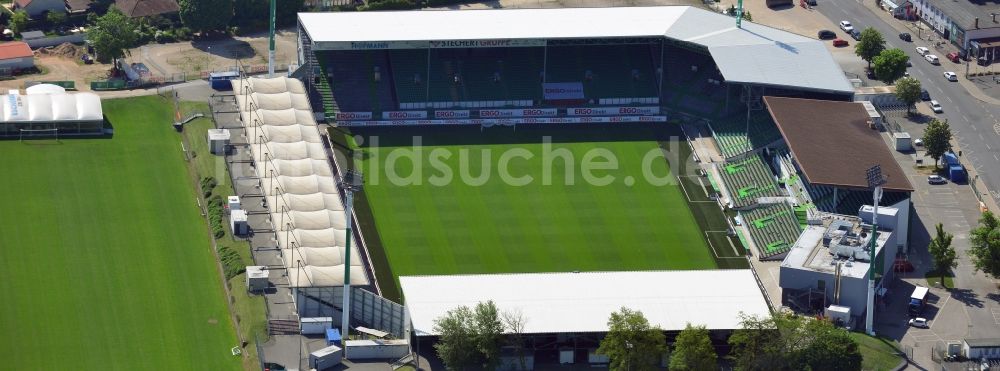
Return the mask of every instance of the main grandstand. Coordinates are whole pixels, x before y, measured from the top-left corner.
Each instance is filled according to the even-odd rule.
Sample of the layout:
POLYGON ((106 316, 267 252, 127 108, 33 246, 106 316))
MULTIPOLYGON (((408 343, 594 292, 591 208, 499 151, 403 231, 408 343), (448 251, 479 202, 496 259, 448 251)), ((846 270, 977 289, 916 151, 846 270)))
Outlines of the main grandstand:
POLYGON ((686 115, 710 121, 721 152, 730 158, 781 138, 759 99, 764 95, 795 96, 846 101, 854 91, 820 41, 751 23, 736 28, 733 19, 695 7, 664 7, 594 8, 345 13, 304 13, 299 15, 299 60, 305 67, 300 72, 325 117, 341 126, 436 124, 512 125, 526 123, 550 123, 664 121, 686 115))

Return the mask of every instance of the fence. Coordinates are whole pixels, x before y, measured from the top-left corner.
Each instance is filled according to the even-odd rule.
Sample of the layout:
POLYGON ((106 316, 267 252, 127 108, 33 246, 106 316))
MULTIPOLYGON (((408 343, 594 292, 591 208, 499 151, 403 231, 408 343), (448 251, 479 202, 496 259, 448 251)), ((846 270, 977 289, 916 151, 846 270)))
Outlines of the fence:
MULTIPOLYGON (((391 333, 395 338, 404 338, 408 327, 408 320, 405 313, 405 307, 362 288, 354 287, 351 292, 351 317, 355 326, 362 325, 391 333)), ((298 313, 302 317, 333 317, 335 323, 339 324, 342 316, 343 286, 310 288, 300 288, 296 290, 296 301, 298 313)))
POLYGON ((26 88, 41 84, 49 84, 58 86, 62 87, 67 90, 76 90, 75 81, 26 81, 25 86, 26 88))

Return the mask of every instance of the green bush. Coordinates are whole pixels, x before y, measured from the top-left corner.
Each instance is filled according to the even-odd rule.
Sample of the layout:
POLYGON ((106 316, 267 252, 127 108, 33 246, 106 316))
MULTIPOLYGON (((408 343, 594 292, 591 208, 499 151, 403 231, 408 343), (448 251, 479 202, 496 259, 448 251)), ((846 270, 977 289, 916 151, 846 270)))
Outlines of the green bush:
POLYGON ((245 270, 246 264, 241 256, 233 249, 227 246, 222 246, 218 248, 219 258, 222 264, 227 281, 232 278, 246 271, 245 270))
POLYGON ((192 33, 190 29, 186 27, 182 27, 174 29, 174 34, 177 40, 183 41, 187 41, 191 39, 192 35, 192 33))
POLYGON ((426 7, 438 7, 465 3, 470 2, 467 0, 427 0, 424 2, 426 7))
POLYGON ((224 208, 224 201, 220 195, 214 195, 208 199, 208 213, 210 224, 214 238, 218 239, 223 237, 225 234, 225 227, 223 222, 224 208))
POLYGON ((201 179, 200 185, 203 195, 207 198, 211 196, 215 186, 218 184, 214 177, 205 177, 201 179))
POLYGON ((365 11, 390 10, 405 10, 417 8, 417 4, 412 0, 370 0, 368 4, 358 7, 358 10, 365 11))

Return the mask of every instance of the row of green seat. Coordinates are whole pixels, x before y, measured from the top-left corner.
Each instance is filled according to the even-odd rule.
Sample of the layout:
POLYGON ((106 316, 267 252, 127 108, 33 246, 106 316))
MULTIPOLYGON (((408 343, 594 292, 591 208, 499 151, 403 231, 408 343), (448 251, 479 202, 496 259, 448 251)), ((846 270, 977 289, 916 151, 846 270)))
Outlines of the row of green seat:
POLYGON ((724 157, 729 158, 769 144, 781 138, 780 132, 766 110, 752 111, 748 122, 746 113, 737 113, 726 118, 716 120, 711 123, 717 144, 724 157))
POLYGON ((758 197, 778 197, 784 194, 775 179, 772 171, 758 154, 754 154, 742 160, 727 162, 721 169, 722 178, 732 198, 733 206, 737 208, 741 208, 755 204, 758 197))
POLYGON ((787 252, 794 244, 801 232, 801 227, 791 206, 784 204, 775 204, 757 208, 741 213, 746 226, 763 259, 787 252))

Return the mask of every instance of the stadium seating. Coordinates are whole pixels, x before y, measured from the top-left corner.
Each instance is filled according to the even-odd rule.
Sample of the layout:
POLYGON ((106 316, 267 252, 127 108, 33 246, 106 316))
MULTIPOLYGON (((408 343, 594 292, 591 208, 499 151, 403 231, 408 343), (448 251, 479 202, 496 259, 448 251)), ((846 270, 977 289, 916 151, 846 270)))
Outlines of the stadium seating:
POLYGON ((736 113, 724 118, 712 121, 711 124, 716 141, 724 157, 729 158, 769 144, 781 138, 780 132, 767 111, 763 110, 751 112, 748 125, 746 112, 736 113))
POLYGON ((775 180, 772 172, 759 155, 755 154, 745 159, 726 163, 719 169, 723 180, 729 192, 734 208, 743 208, 755 204, 758 197, 782 197, 784 193, 775 180))
POLYGON ((712 118, 724 108, 726 90, 722 82, 722 76, 718 73, 716 65, 709 55, 695 52, 684 48, 668 45, 664 50, 664 69, 665 73, 663 87, 664 102, 669 108, 682 111, 702 117, 712 118), (718 85, 710 82, 710 80, 719 81, 718 85))
POLYGON ((766 259, 787 252, 794 244, 801 232, 801 227, 791 206, 784 204, 774 204, 749 210, 742 213, 742 217, 754 243, 761 254, 761 259, 766 259))
POLYGON ((426 50, 395 50, 389 52, 399 103, 493 101, 533 101, 541 99, 541 85, 538 73, 542 70, 542 48, 499 48, 497 49, 454 49, 432 50, 429 57, 426 50), (456 74, 459 78, 459 83, 455 81, 456 74), (430 66, 428 77, 428 58, 430 66), (415 76, 419 76, 420 80, 416 81, 415 76))
POLYGON ((394 101, 390 67, 386 52, 382 51, 340 51, 332 53, 324 52, 316 56, 329 83, 336 105, 343 111, 372 111, 395 110, 397 106, 394 101), (375 80, 376 67, 379 72, 380 81, 375 80))
POLYGON ((590 99, 628 97, 656 97, 658 92, 656 72, 652 59, 651 50, 648 45, 578 45, 549 47, 548 54, 546 82, 584 82, 585 96, 590 99), (633 78, 633 70, 639 74, 633 78), (586 79, 590 72, 590 80, 586 79))

